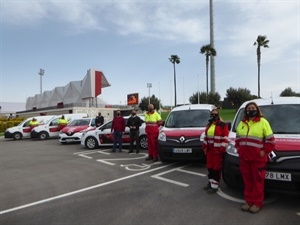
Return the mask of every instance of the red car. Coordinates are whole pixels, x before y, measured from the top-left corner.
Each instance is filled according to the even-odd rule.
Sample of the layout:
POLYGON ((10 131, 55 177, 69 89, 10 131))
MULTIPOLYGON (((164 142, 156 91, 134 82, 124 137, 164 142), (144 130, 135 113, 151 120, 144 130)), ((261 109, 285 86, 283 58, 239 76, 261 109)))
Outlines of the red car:
POLYGON ((80 119, 77 119, 73 120, 65 127, 60 131, 59 136, 59 141, 63 144, 72 142, 76 142, 80 143, 83 131, 86 131, 90 129, 95 129, 96 125, 95 122, 95 118, 84 118, 80 119))

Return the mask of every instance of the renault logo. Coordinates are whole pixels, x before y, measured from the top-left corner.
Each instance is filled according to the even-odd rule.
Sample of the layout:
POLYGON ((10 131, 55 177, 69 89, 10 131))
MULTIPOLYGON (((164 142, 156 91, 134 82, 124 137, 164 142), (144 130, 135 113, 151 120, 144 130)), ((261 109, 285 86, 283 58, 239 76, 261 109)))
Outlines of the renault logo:
POLYGON ((184 143, 185 141, 185 137, 183 136, 182 135, 179 139, 180 143, 184 143))

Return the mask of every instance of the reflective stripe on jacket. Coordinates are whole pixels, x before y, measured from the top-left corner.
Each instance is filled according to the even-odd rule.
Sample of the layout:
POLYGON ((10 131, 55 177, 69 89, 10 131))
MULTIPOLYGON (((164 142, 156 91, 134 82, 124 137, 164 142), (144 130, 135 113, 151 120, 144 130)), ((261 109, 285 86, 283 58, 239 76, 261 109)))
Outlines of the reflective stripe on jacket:
POLYGON ((145 129, 146 133, 158 133, 158 129, 161 124, 162 120, 160 114, 155 111, 151 113, 149 113, 149 112, 145 114, 145 119, 146 127, 145 129))
POLYGON ((239 124, 236 131, 236 138, 235 145, 238 151, 238 153, 241 159, 252 161, 257 161, 266 162, 268 158, 267 157, 270 152, 274 150, 275 144, 275 139, 271 127, 269 123, 264 117, 258 117, 253 120, 247 121, 249 120, 242 120, 239 124), (264 151, 266 153, 264 157, 261 158, 260 151, 264 151))
POLYGON ((209 133, 208 131, 213 125, 214 124, 210 123, 206 126, 205 132, 205 135, 204 140, 202 144, 202 148, 205 149, 209 150, 212 149, 217 150, 223 153, 226 151, 226 147, 228 143, 228 136, 229 132, 227 124, 219 120, 216 122, 214 132, 212 135, 210 131, 209 133))

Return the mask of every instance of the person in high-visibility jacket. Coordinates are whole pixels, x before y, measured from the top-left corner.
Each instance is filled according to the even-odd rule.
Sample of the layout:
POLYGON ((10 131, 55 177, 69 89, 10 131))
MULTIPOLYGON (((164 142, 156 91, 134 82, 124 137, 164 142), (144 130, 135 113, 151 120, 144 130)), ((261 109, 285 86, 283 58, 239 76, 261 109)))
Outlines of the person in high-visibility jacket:
POLYGON ((38 126, 39 124, 36 118, 34 118, 29 122, 29 126, 33 128, 34 127, 38 126))
POLYGON ((257 213, 263 207, 264 193, 264 184, 266 173, 266 164, 268 160, 268 156, 271 151, 274 150, 275 144, 275 139, 269 122, 264 118, 258 105, 254 102, 250 102, 245 106, 244 117, 237 127, 235 146, 237 149, 240 159, 240 169, 244 183, 244 192, 245 204, 241 208, 242 211, 249 211, 252 213, 257 213))
POLYGON ((148 107, 148 111, 145 115, 145 120, 146 126, 145 130, 147 134, 148 146, 148 158, 147 156, 146 160, 153 160, 153 162, 159 161, 158 160, 158 142, 159 126, 161 125, 162 121, 160 114, 155 111, 154 108, 153 104, 149 104, 148 107))
POLYGON ((63 129, 68 123, 68 122, 65 118, 63 114, 59 120, 58 119, 59 130, 63 129))
POLYGON ((203 189, 207 191, 208 194, 212 194, 217 192, 219 187, 219 183, 221 178, 221 171, 223 163, 223 157, 225 153, 228 142, 228 136, 229 132, 227 124, 220 119, 219 113, 217 109, 213 109, 211 112, 209 122, 205 130, 205 136, 202 144, 202 148, 206 156, 206 164, 208 171, 208 177, 209 181, 207 185, 203 189))

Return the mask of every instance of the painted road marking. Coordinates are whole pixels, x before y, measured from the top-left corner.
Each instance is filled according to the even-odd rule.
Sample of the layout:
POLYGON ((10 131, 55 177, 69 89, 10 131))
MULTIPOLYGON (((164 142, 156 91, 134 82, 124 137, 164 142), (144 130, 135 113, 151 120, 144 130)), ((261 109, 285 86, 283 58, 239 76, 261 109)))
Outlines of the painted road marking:
POLYGON ((124 168, 130 171, 137 171, 146 170, 150 168, 153 164, 144 164, 144 163, 140 165, 136 164, 132 164, 120 165, 120 167, 126 167, 124 168))
POLYGON ((145 171, 120 178, 110 181, 102 183, 92 186, 81 189, 56 196, 38 201, 27 204, 12 208, 6 210, 0 211, 0 215, 15 211, 30 207, 35 206, 41 204, 59 199, 73 195, 84 192, 101 187, 115 183, 125 180, 142 175, 168 167, 176 164, 175 162, 174 164, 170 164, 164 165, 160 167, 154 168, 150 170, 145 171))
POLYGON ((131 160, 142 159, 146 157, 147 157, 148 154, 144 153, 139 153, 139 155, 143 155, 141 157, 127 158, 120 158, 106 159, 102 159, 96 160, 96 161, 110 165, 117 165, 114 163, 109 161, 122 161, 127 160, 125 161, 131 160))
POLYGON ((79 154, 77 155, 85 158, 92 159, 94 157, 87 156, 83 154, 79 154))
POLYGON ((175 184, 180 186, 187 187, 190 185, 182 182, 180 182, 166 178, 161 177, 161 176, 166 174, 169 173, 176 171, 177 171, 182 168, 184 168, 184 165, 183 167, 175 168, 161 173, 151 176, 153 178, 161 180, 167 182, 175 184))

